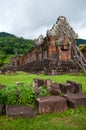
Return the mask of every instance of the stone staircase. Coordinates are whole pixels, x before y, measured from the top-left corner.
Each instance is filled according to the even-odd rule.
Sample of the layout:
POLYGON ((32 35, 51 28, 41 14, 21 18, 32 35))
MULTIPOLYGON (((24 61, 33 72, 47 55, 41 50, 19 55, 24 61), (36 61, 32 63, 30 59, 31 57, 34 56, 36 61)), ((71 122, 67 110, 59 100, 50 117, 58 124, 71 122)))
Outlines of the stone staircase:
POLYGON ((72 54, 74 62, 80 67, 82 71, 86 74, 86 60, 84 56, 76 45, 74 45, 72 46, 73 50, 73 54, 72 54))

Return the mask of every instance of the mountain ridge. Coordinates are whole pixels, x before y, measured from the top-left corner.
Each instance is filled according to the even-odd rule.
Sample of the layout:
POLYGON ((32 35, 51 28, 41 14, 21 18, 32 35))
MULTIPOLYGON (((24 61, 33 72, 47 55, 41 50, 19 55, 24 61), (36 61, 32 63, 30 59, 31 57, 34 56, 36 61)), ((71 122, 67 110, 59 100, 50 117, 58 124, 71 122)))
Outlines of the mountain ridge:
POLYGON ((80 38, 76 40, 77 47, 78 46, 81 44, 86 44, 86 39, 84 39, 80 38))
POLYGON ((0 32, 0 37, 8 37, 6 36, 18 37, 13 34, 6 32, 0 32))

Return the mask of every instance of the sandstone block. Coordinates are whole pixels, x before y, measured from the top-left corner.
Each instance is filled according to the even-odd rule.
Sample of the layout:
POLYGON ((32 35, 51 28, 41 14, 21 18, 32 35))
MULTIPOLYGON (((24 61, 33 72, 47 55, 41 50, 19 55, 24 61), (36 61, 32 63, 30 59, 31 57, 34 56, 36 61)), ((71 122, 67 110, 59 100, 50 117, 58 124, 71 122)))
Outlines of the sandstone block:
POLYGON ((18 117, 32 117, 36 116, 36 111, 31 108, 30 106, 22 105, 23 106, 15 105, 7 105, 6 108, 6 112, 7 116, 11 117, 15 117, 13 118, 18 117))
POLYGON ((61 89, 60 91, 59 84, 57 83, 52 83, 51 88, 50 86, 50 91, 52 95, 60 95, 61 93, 61 89))
POLYGON ((50 88, 52 84, 52 81, 50 79, 46 79, 48 80, 45 80, 45 86, 48 88, 50 88))
POLYGON ((33 87, 37 87, 44 86, 45 82, 43 79, 33 79, 33 87))
POLYGON ((75 108, 81 106, 86 106, 86 94, 81 94, 77 93, 79 94, 68 94, 63 96, 67 99, 67 101, 68 107, 73 108, 75 108))
POLYGON ((74 86, 73 86, 69 83, 59 83, 59 85, 61 92, 66 93, 74 93, 75 89, 74 91, 74 86))
POLYGON ((66 99, 60 96, 52 96, 48 97, 44 97, 38 98, 36 100, 36 107, 39 114, 53 113, 53 112, 57 113, 62 112, 66 110, 67 110, 68 106, 67 105, 66 99))
POLYGON ((82 93, 82 85, 79 83, 73 81, 67 80, 67 83, 70 83, 73 87, 74 85, 74 93, 82 93))

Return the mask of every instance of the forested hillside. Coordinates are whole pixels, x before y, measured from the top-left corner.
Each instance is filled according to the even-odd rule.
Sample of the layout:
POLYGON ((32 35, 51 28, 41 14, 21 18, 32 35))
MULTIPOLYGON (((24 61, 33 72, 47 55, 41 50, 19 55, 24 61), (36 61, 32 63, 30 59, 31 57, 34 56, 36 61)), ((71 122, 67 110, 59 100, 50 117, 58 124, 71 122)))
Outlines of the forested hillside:
POLYGON ((0 33, 0 51, 2 51, 7 54, 15 54, 16 51, 18 54, 24 54, 28 52, 29 49, 30 51, 30 49, 33 45, 34 41, 33 43, 33 40, 28 40, 21 37, 22 38, 19 38, 11 34, 6 33, 2 32, 4 33, 0 33))
POLYGON ((28 52, 32 46, 33 46, 34 42, 33 40, 28 40, 21 37, 21 38, 15 36, 11 34, 3 32, 1 32, 0 35, 0 65, 3 65, 4 63, 8 63, 10 59, 15 53, 20 54, 24 54, 28 52))

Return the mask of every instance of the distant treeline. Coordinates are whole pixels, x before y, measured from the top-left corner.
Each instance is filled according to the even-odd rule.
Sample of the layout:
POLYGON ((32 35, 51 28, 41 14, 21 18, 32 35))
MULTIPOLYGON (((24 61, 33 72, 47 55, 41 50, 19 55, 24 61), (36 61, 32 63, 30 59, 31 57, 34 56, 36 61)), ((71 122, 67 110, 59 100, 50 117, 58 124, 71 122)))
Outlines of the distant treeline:
POLYGON ((17 37, 14 35, 9 33, 1 32, 0 33, 0 37, 5 37, 10 36, 17 37))
POLYGON ((80 44, 86 44, 86 40, 84 39, 77 39, 76 43, 79 47, 80 44))
POLYGON ((17 37, 12 34, 7 33, 3 32, 1 32, 0 35, 0 51, 4 52, 6 54, 15 54, 16 53, 20 54, 24 54, 28 52, 32 46, 33 46, 34 42, 33 40, 28 40, 21 37, 22 38, 17 37))

